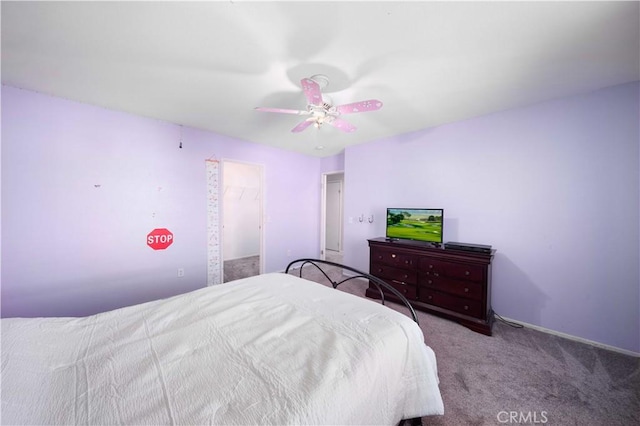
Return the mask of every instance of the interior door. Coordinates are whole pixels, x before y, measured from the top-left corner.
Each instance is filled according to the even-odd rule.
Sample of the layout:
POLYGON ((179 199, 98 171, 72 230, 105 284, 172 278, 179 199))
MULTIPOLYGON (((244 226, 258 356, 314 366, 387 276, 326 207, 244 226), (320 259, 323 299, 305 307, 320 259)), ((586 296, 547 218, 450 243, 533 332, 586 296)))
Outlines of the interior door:
POLYGON ((326 200, 326 225, 325 246, 326 250, 332 250, 337 252, 341 252, 342 224, 342 181, 327 181, 326 200))

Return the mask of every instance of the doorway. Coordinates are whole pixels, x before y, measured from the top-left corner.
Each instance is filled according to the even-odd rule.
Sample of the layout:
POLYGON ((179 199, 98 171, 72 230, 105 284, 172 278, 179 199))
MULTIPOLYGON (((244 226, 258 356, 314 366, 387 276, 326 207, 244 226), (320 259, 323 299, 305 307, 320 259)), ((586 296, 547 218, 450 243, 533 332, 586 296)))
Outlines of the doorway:
POLYGON ((322 174, 322 188, 321 237, 321 258, 339 263, 342 261, 343 234, 343 206, 344 176, 344 172, 334 172, 322 174))
POLYGON ((223 283, 261 274, 263 270, 263 237, 262 233, 263 189, 263 166, 229 160, 222 160, 222 224, 223 283))

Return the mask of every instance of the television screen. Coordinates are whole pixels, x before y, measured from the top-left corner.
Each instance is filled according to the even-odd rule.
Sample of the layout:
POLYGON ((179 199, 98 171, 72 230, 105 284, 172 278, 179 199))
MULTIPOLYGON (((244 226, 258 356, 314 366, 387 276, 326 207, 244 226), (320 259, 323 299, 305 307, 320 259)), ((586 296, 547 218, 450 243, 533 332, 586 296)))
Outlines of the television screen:
POLYGON ((394 239, 404 239, 437 243, 442 243, 443 239, 443 209, 426 209, 404 208, 387 208, 387 214, 386 237, 394 239))

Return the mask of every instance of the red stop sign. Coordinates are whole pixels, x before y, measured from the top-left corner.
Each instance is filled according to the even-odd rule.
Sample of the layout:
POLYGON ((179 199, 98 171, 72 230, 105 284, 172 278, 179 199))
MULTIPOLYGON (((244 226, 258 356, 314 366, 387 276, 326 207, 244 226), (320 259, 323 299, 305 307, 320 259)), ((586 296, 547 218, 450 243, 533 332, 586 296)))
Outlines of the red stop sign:
POLYGON ((164 228, 157 228, 150 232, 147 236, 147 245, 155 250, 161 250, 165 249, 173 243, 173 234, 168 229, 164 228))

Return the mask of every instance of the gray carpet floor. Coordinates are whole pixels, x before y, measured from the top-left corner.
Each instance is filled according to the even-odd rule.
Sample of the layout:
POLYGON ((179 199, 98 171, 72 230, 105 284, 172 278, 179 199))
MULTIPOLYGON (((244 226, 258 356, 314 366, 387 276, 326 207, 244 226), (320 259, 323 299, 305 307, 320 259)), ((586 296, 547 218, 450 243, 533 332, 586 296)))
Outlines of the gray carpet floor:
MULTIPOLYGON (((425 336, 425 343, 433 349, 437 358, 441 392, 445 408, 445 416, 429 416, 422 419, 424 425, 488 425, 521 424, 577 425, 640 425, 640 358, 627 355, 528 328, 515 328, 497 320, 491 337, 478 334, 454 322, 418 311, 420 326, 425 336)), ((368 283, 361 280, 353 280, 340 286, 341 290, 363 296, 368 283)), ((304 267, 303 277, 328 285, 325 278, 311 267, 304 267)), ((329 275, 338 282, 342 277, 341 270, 333 269, 329 275)), ((388 307, 408 313, 406 308, 387 302, 388 307)), ((300 271, 292 271, 296 276, 300 271)))
POLYGON ((259 274, 259 255, 251 256, 238 259, 228 260, 224 261, 223 266, 223 276, 224 274, 223 282, 228 282, 243 278, 254 276, 259 274))

